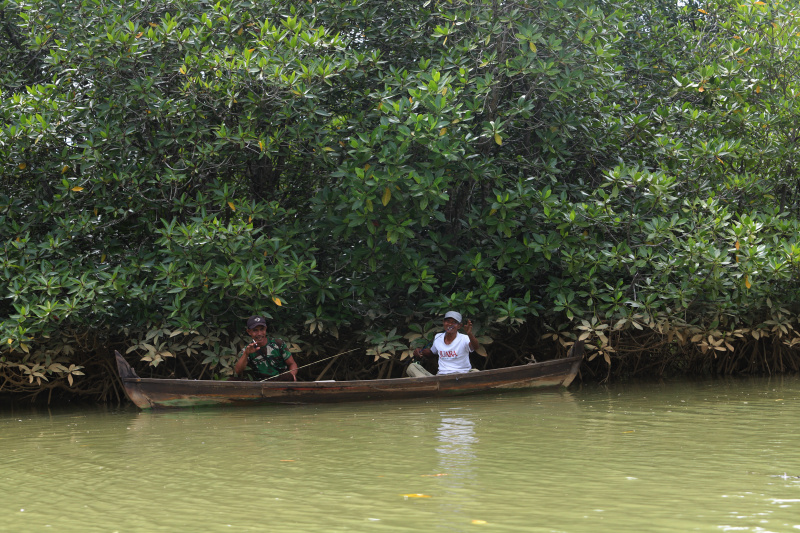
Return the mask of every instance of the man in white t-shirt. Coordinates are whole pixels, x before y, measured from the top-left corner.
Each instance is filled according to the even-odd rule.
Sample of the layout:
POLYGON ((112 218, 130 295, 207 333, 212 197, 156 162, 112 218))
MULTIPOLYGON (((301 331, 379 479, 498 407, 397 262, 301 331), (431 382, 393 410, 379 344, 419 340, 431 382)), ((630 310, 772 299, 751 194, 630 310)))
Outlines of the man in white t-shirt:
POLYGON ((467 320, 466 324, 462 326, 462 317, 460 313, 454 311, 450 311, 445 314, 443 323, 444 332, 436 335, 431 348, 415 349, 414 356, 431 356, 439 354, 439 364, 438 375, 470 372, 471 368, 469 353, 477 350, 481 345, 472 332, 473 326, 471 320, 467 320), (458 333, 463 326, 464 333, 458 333))

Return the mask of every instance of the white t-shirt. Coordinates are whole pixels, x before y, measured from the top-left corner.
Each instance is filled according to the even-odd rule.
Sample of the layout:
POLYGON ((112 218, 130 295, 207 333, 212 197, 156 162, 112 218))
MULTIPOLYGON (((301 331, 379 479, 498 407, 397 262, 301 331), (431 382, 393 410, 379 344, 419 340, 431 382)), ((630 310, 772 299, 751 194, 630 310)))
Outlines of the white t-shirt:
POLYGON ((456 337, 451 344, 446 344, 444 340, 445 333, 440 333, 435 336, 434 341, 430 349, 435 354, 439 354, 439 364, 438 375, 469 372, 471 368, 469 354, 472 350, 469 345, 469 336, 461 333, 457 333, 456 337))

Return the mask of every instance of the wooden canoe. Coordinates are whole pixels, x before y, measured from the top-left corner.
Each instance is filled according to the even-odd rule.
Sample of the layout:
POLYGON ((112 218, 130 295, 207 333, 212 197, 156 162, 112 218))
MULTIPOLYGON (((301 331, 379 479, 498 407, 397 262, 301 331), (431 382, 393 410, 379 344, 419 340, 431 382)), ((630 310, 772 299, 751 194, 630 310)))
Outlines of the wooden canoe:
POLYGON ((459 374, 413 378, 345 381, 291 382, 198 380, 140 378, 121 354, 115 351, 119 374, 126 393, 132 402, 142 409, 221 405, 249 405, 263 403, 294 404, 441 397, 494 391, 569 386, 577 374, 583 357, 583 344, 578 342, 565 358, 512 367, 459 374))

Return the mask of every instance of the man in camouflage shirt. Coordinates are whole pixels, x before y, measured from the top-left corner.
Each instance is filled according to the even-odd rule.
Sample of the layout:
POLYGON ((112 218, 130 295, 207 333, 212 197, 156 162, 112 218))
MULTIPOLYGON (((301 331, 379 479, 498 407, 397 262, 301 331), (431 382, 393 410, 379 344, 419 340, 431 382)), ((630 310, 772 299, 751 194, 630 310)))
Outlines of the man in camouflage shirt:
POLYGON ((253 341, 244 348, 240 357, 234 367, 234 372, 241 377, 247 369, 258 379, 268 379, 272 381, 296 381, 298 367, 286 345, 282 340, 268 338, 266 334, 266 320, 260 316, 253 316, 248 319, 246 332, 252 337, 253 341))

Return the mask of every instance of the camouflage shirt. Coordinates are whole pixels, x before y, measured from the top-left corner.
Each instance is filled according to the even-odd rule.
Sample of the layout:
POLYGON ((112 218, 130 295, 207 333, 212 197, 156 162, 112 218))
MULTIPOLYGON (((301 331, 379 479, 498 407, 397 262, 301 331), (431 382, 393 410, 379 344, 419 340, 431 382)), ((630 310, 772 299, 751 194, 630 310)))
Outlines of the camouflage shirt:
POLYGON ((248 369, 253 372, 259 378, 272 377, 284 372, 289 368, 286 362, 292 355, 285 343, 278 341, 274 339, 268 338, 267 345, 248 355, 248 369))

